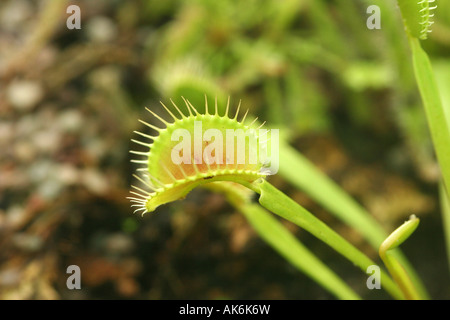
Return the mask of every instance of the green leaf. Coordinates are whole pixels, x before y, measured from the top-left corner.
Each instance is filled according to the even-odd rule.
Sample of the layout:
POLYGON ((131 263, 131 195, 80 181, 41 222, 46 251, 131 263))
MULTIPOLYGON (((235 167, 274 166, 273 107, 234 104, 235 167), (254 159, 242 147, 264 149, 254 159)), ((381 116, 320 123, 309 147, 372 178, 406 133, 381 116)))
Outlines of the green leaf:
POLYGON ((440 197, 442 212, 443 226, 445 238, 446 243, 447 255, 449 269, 450 271, 450 199, 445 191, 443 184, 441 182, 440 187, 440 197))
POLYGON ((435 79, 430 61, 427 54, 422 48, 418 39, 414 38, 410 38, 410 43, 412 51, 414 69, 417 82, 422 98, 433 142, 447 192, 450 196, 450 131, 443 105, 441 101, 439 90, 435 79))

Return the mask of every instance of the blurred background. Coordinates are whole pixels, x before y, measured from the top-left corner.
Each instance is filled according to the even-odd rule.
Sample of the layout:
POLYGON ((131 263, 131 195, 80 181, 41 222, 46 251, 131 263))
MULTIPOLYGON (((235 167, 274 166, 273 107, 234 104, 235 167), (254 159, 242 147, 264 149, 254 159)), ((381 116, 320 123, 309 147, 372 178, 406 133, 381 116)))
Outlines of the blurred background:
MULTIPOLYGON (((137 119, 151 120, 144 107, 160 111, 159 101, 179 100, 183 95, 202 110, 205 93, 223 104, 230 95, 233 108, 241 99, 243 108, 283 133, 283 137, 364 206, 389 232, 414 213, 422 219, 420 227, 402 247, 422 278, 433 299, 450 299, 450 289, 437 187, 439 175, 411 65, 410 53, 399 12, 393 1, 335 0, 202 0, 56 1, 6 0, 0 2, 0 299, 333 299, 331 295, 287 263, 257 236, 243 216, 227 203, 224 197, 205 190, 195 190, 184 200, 163 206, 150 215, 133 215, 127 198, 135 167, 129 162, 134 130, 146 131, 137 119), (381 7, 381 29, 369 30, 366 25, 368 6, 374 4, 381 7), (69 290, 66 285, 68 265, 81 267, 81 290, 69 290), (82 29, 68 29, 65 22, 72 14, 65 11, 70 4, 80 6, 82 29)), ((422 42, 433 61, 444 104, 450 108, 450 1, 440 1, 430 39, 422 42)), ((355 273, 345 260, 295 226, 284 223, 293 233, 365 298, 386 298, 384 291, 368 292, 365 274, 355 273)), ((322 207, 278 176, 272 176, 269 182, 273 183, 375 259, 377 255, 360 236, 328 214, 322 207)))

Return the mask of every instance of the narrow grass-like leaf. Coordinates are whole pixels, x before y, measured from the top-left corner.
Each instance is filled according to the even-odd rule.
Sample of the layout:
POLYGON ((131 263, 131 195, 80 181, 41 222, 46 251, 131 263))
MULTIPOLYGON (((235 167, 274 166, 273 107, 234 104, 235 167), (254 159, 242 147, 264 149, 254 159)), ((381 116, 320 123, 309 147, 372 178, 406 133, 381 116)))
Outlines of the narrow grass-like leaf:
MULTIPOLYGON (((439 69, 435 68, 436 72, 436 76, 441 95, 445 116, 446 114, 447 126, 450 128, 450 71, 450 62, 446 61, 442 61, 442 62, 438 64, 439 69)), ((450 272, 450 198, 445 190, 445 187, 441 182, 440 187, 440 198, 442 214, 443 225, 445 240, 446 241, 447 255, 449 270, 450 272)))
POLYGON ((424 106, 435 150, 442 174, 445 187, 448 195, 450 195, 450 130, 447 122, 446 117, 441 100, 439 90, 434 75, 430 61, 427 54, 422 48, 418 39, 410 37, 410 43, 412 51, 414 71, 424 106))
POLYGON ((447 255, 448 264, 449 270, 450 272, 450 199, 445 191, 444 187, 441 183, 440 186, 440 198, 442 214, 443 224, 444 234, 446 243, 447 255))

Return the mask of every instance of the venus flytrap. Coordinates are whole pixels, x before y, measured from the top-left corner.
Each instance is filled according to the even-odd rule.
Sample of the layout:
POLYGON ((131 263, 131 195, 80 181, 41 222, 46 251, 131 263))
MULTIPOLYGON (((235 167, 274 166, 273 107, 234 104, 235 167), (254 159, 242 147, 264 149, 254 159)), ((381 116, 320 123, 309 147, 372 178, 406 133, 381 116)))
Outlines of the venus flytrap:
MULTIPOLYGON (((214 112, 210 114, 206 103, 205 114, 200 114, 197 110, 189 101, 184 100, 189 114, 185 115, 174 103, 174 107, 180 116, 175 116, 167 107, 163 105, 173 122, 166 121, 159 115, 148 109, 151 114, 163 124, 166 128, 160 128, 151 124, 141 121, 157 133, 157 137, 141 133, 140 135, 153 141, 149 142, 134 141, 150 149, 146 152, 131 151, 145 158, 133 161, 146 166, 138 170, 145 172, 142 176, 134 175, 146 188, 134 187, 129 198, 133 206, 138 208, 134 212, 152 212, 160 205, 183 198, 195 187, 211 183, 237 183, 244 186, 260 195, 259 202, 263 207, 303 228, 328 245, 346 258, 365 273, 368 267, 376 264, 364 254, 300 205, 265 180, 266 176, 271 173, 267 168, 267 158, 262 157, 262 161, 255 163, 250 162, 251 155, 255 153, 260 157, 263 152, 250 147, 250 141, 255 140, 260 143, 263 138, 253 128, 256 119, 249 125, 245 124, 246 113, 243 119, 238 120, 239 109, 233 117, 229 116, 229 101, 224 115, 219 115, 217 101, 214 112), (212 140, 202 142, 201 152, 197 154, 189 148, 184 148, 173 135, 179 130, 186 130, 194 135, 197 129, 195 121, 201 121, 202 125, 201 133, 204 135, 208 129, 217 129, 223 134, 227 130, 241 130, 247 133, 245 137, 249 143, 237 146, 233 144, 230 149, 234 151, 232 156, 222 153, 218 157, 218 149, 215 149, 214 161, 201 161, 212 140), (173 160, 174 149, 177 153, 183 150, 184 161, 175 164, 173 160), (243 146, 245 150, 245 163, 238 163, 238 155, 243 146)), ((388 275, 382 270, 383 286, 393 297, 402 299, 402 293, 388 275)), ((270 232, 269 224, 256 225, 260 232, 270 232)), ((241 207, 249 212, 255 212, 252 206, 241 207)), ((191 143, 191 135, 182 141, 191 143)), ((226 150, 231 145, 226 141, 226 150)), ((265 237, 270 242, 276 239, 265 237)), ((219 136, 215 135, 214 144, 219 136)), ((271 141, 270 146, 277 142, 271 141)))
POLYGON ((438 7, 435 4, 435 0, 398 0, 398 4, 401 10, 403 19, 405 26, 407 32, 413 37, 423 40, 425 40, 431 31, 431 27, 434 23, 433 19, 434 15, 433 11, 438 7))
MULTIPOLYGON (((130 151, 146 158, 131 161, 145 166, 137 170, 145 172, 143 177, 135 177, 147 187, 149 191, 133 186, 131 201, 138 207, 135 211, 151 212, 161 205, 182 198, 195 187, 209 182, 220 181, 233 181, 247 186, 268 173, 260 162, 248 160, 259 151, 254 148, 248 148, 244 159, 240 159, 241 150, 234 143, 234 135, 232 141, 226 141, 226 145, 216 145, 213 149, 216 153, 208 159, 202 159, 210 147, 208 141, 203 140, 198 143, 196 136, 204 136, 211 130, 219 130, 221 137, 228 136, 227 130, 239 131, 248 135, 249 140, 260 142, 260 138, 257 134, 257 129, 252 128, 253 122, 248 126, 244 124, 247 114, 238 122, 239 108, 233 119, 228 117, 229 103, 223 116, 219 115, 217 102, 214 114, 209 114, 207 105, 205 114, 200 114, 190 102, 185 100, 189 114, 185 116, 174 102, 173 105, 181 117, 176 117, 164 104, 163 106, 175 122, 170 123, 152 111, 147 109, 152 115, 165 125, 163 129, 142 121, 145 125, 158 132, 159 136, 151 136, 141 133, 137 133, 153 141, 150 143, 133 140, 133 141, 150 149, 148 152, 130 151), (183 159, 178 159, 181 151, 183 159), (177 142, 182 138, 182 142, 177 142)), ((214 140, 209 143, 214 144, 219 143, 217 132, 214 140)))

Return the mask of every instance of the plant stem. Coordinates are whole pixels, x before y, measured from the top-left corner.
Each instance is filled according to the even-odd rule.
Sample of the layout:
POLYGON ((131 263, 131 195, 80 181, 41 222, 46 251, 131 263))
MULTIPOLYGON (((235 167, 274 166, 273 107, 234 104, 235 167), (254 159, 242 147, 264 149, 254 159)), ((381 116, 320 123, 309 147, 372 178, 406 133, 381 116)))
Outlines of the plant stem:
MULTIPOLYGON (((257 184, 260 191, 260 196, 259 201, 262 206, 285 219, 292 222, 310 233, 327 244, 358 267, 366 274, 368 266, 377 265, 373 261, 321 221, 301 206, 275 187, 265 180, 257 184)), ((392 297, 399 299, 403 298, 402 293, 386 272, 383 270, 381 275, 383 280, 382 284, 392 297)))

